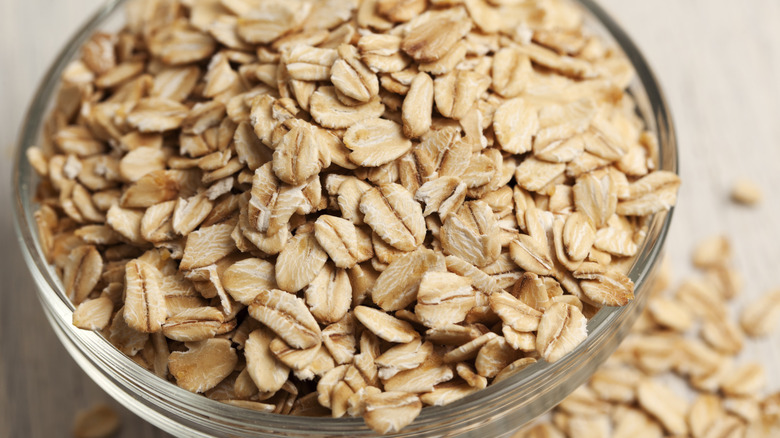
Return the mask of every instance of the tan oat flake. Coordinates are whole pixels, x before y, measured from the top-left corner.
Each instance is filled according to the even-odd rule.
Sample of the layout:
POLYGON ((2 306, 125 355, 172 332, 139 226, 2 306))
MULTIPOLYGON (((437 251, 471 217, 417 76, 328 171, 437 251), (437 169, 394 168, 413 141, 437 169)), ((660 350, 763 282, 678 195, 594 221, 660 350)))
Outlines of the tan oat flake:
POLYGON ((586 320, 578 308, 565 303, 558 303, 551 306, 544 312, 540 321, 537 337, 537 349, 546 361, 555 362, 578 345, 587 335, 586 320))
POLYGON ((176 351, 170 354, 169 367, 171 373, 176 379, 178 385, 192 392, 200 393, 212 388, 231 373, 238 359, 236 352, 231 346, 229 340, 214 338, 208 340, 186 344, 188 350, 183 352, 176 351))
POLYGON ((743 310, 740 319, 740 323, 743 330, 750 336, 764 336, 769 334, 777 327, 780 320, 780 290, 765 293, 761 298, 750 304, 743 310))
POLYGON ((425 225, 421 207, 412 197, 411 193, 402 186, 395 184, 386 184, 374 188, 363 194, 360 203, 360 211, 365 215, 364 220, 385 242, 402 251, 409 251, 413 250, 422 243, 425 233, 425 225))
POLYGON ((124 319, 130 327, 140 332, 151 333, 159 331, 166 316, 166 306, 163 292, 160 287, 162 275, 156 268, 141 260, 134 260, 126 264, 125 275, 125 302, 124 319))
POLYGON ((750 180, 744 179, 740 179, 733 184, 730 195, 733 201, 748 206, 754 206, 760 203, 763 198, 763 193, 759 185, 750 180))
POLYGON ((421 72, 417 74, 411 82, 409 90, 406 94, 402 108, 403 126, 404 135, 410 138, 416 138, 420 137, 429 131, 431 124, 434 91, 433 82, 429 75, 421 72))
POLYGON ((415 313, 422 323, 429 327, 442 327, 461 322, 476 303, 476 295, 471 286, 471 282, 469 278, 446 272, 428 272, 422 277, 417 295, 417 304, 415 308, 415 313))
POLYGON ((515 98, 504 102, 496 110, 493 120, 493 125, 497 140, 504 151, 516 154, 521 154, 531 150, 533 137, 539 128, 539 124, 537 110, 529 105, 521 98, 515 98))
POLYGON ((488 205, 481 201, 469 201, 461 206, 456 213, 447 217, 441 229, 441 239, 442 247, 446 253, 456 256, 479 267, 483 267, 493 262, 498 258, 500 251, 500 244, 495 217, 488 205))
POLYGON ((640 383, 637 389, 638 400, 641 406, 658 419, 670 433, 677 434, 686 434, 688 430, 684 415, 687 410, 686 402, 677 396, 667 388, 657 383, 648 380, 640 383))
POLYGON ((310 230, 306 232, 300 228, 297 235, 285 244, 277 259, 275 267, 275 276, 276 282, 281 289, 292 293, 297 292, 310 283, 317 275, 327 261, 327 253, 319 244, 315 237, 315 233, 310 230), (307 263, 300 263, 303 259, 307 263))
POLYGON ((100 403, 93 406, 87 409, 81 410, 76 414, 73 426, 73 436, 77 438, 108 438, 116 434, 120 427, 120 419, 118 414, 115 409, 108 405, 100 403))
POLYGON ((113 303, 108 297, 100 297, 93 300, 82 302, 73 313, 73 324, 78 327, 84 329, 92 330, 96 329, 100 330, 106 327, 110 320, 113 309, 113 303))
POLYGON ((245 356, 247 369, 251 379, 260 391, 273 392, 278 391, 286 383, 290 370, 273 356, 270 349, 270 344, 273 339, 273 334, 270 330, 263 328, 252 331, 248 336, 245 346, 245 356))
POLYGON ((98 283, 103 266, 103 262, 99 253, 94 246, 89 245, 85 245, 77 248, 69 254, 68 261, 63 274, 63 282, 69 298, 76 304, 81 303, 98 283))
POLYGON ((388 314, 373 308, 363 306, 359 306, 354 309, 355 318, 368 329, 377 336, 389 342, 402 343, 408 343, 415 339, 418 335, 411 325, 388 314))
POLYGON ((412 421, 419 413, 422 407, 422 403, 416 395, 402 392, 387 392, 368 396, 366 400, 366 411, 364 415, 367 424, 374 430, 379 433, 387 433, 398 431, 412 421))
POLYGON ((316 321, 302 300, 289 293, 280 290, 272 289, 260 292, 249 306, 249 311, 253 318, 263 323, 293 347, 305 349, 321 343, 321 331, 316 321))
POLYGON ((364 120, 353 125, 344 133, 344 145, 352 151, 349 156, 350 160, 356 164, 366 167, 376 167, 393 161, 407 152, 411 147, 411 142, 405 138, 402 132, 402 126, 392 121, 377 118, 364 120))
POLYGON ((444 261, 437 253, 427 249, 419 249, 403 256, 391 262, 387 267, 377 278, 370 290, 371 298, 379 307, 386 311, 401 310, 415 301, 420 282, 423 275, 427 272, 436 270, 441 271, 445 270, 444 261))
POLYGON ((427 16, 423 16, 418 19, 421 23, 412 27, 402 42, 401 49, 419 62, 431 62, 436 61, 445 55, 455 44, 461 38, 471 29, 471 24, 462 9, 453 8, 435 12, 429 12, 427 16))
POLYGON ((338 90, 346 96, 361 102, 366 102, 379 93, 379 82, 376 74, 360 61, 357 48, 351 45, 343 44, 338 48, 339 59, 332 64, 330 80, 338 90))
POLYGON ((312 94, 310 102, 310 112, 313 119, 319 123, 323 127, 336 129, 343 128, 349 128, 355 123, 366 119, 378 117, 384 112, 384 106, 378 98, 374 98, 364 104, 353 106, 347 106, 340 102, 336 96, 335 87, 320 87, 320 88, 312 94))

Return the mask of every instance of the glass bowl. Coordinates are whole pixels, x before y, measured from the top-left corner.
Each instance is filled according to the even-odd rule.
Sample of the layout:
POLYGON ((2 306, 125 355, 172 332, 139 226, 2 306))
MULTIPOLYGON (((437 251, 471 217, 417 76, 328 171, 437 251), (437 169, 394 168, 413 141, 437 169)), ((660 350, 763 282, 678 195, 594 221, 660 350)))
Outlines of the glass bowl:
MULTIPOLYGON (((78 329, 71 324, 74 307, 67 297, 53 267, 45 261, 33 217, 36 206, 33 201, 38 178, 26 160, 25 150, 39 141, 47 115, 54 103, 61 74, 69 61, 77 56, 80 47, 95 30, 117 30, 121 22, 123 0, 111 0, 96 12, 66 44, 46 74, 34 97, 21 129, 13 173, 15 222, 22 252, 36 284, 39 298, 48 319, 62 343, 87 374, 110 395, 145 420, 174 435, 190 437, 224 436, 235 437, 314 437, 337 436, 366 437, 375 435, 360 418, 315 418, 287 416, 257 412, 225 404, 191 393, 148 372, 123 354, 98 333, 78 329)), ((405 437, 439 436, 444 437, 505 437, 554 406, 585 381, 616 348, 644 306, 662 250, 672 215, 670 211, 652 217, 647 234, 629 274, 635 285, 636 299, 624 307, 601 309, 588 323, 589 337, 571 353, 553 364, 540 361, 517 374, 483 390, 444 407, 426 407, 418 418, 401 432, 390 436, 405 437)), ((586 26, 610 43, 623 49, 638 74, 629 89, 637 104, 637 111, 659 140, 658 168, 676 173, 678 166, 675 134, 672 121, 660 88, 642 55, 627 35, 605 11, 591 0, 579 0, 586 11, 586 26)))

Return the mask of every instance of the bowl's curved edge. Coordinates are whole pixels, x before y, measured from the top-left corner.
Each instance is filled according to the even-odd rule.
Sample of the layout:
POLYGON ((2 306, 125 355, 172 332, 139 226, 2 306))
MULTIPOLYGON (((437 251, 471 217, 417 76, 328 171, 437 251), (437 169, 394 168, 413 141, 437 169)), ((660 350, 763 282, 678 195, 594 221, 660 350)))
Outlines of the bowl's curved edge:
MULTIPOLYGON (((90 18, 69 38, 65 42, 57 56, 43 75, 22 121, 17 138, 13 159, 14 167, 11 173, 13 193, 14 212, 13 216, 15 229, 20 248, 34 263, 38 270, 42 272, 47 272, 48 266, 39 258, 31 257, 36 252, 41 253, 38 238, 30 231, 35 228, 33 218, 25 210, 22 194, 28 194, 31 189, 25 186, 20 173, 26 162, 26 150, 36 142, 40 133, 32 128, 41 125, 46 114, 48 104, 47 97, 52 96, 59 86, 60 74, 69 59, 71 60, 95 27, 113 12, 123 0, 108 0, 94 12, 90 18)), ((56 291, 57 285, 46 275, 47 283, 56 291)), ((73 309, 72 303, 60 294, 60 297, 67 306, 73 309)), ((28 267, 33 275, 32 266, 28 262, 28 267)))

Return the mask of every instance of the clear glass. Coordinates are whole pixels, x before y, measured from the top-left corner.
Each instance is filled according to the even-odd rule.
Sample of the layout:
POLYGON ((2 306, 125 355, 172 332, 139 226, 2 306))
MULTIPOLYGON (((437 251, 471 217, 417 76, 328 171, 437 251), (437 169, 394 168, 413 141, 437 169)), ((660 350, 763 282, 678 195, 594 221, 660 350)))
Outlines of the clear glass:
MULTIPOLYGON (((273 437, 376 436, 359 418, 310 418, 261 413, 220 403, 182 389, 143 369, 116 349, 98 333, 77 329, 71 323, 73 306, 67 298, 53 268, 45 262, 35 227, 33 198, 38 179, 25 158, 26 148, 39 142, 44 122, 56 96, 60 76, 67 63, 78 55, 79 46, 97 29, 117 29, 121 20, 123 0, 113 0, 106 3, 67 43, 45 76, 31 104, 20 133, 13 174, 15 221, 22 251, 36 284, 39 297, 49 321, 63 344, 86 373, 114 398, 141 417, 167 432, 184 437, 273 437)), ((626 334, 645 302, 662 249, 672 215, 672 211, 655 216, 651 221, 646 239, 629 274, 636 286, 636 299, 625 307, 601 309, 588 323, 589 337, 575 351, 554 364, 539 362, 510 378, 448 406, 425 408, 415 422, 393 437, 439 436, 444 437, 507 437, 520 427, 550 409, 586 380, 615 349, 626 334)), ((649 129, 655 131, 659 140, 659 168, 676 172, 678 167, 676 140, 672 121, 660 88, 642 55, 623 30, 592 0, 579 0, 587 12, 588 27, 624 50, 638 74, 630 90, 649 129)))

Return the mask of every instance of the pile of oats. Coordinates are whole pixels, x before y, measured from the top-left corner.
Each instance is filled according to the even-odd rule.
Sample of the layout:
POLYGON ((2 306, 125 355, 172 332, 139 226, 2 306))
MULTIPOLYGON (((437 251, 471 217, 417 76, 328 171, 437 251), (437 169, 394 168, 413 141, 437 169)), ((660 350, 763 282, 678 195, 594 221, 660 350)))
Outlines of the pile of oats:
POLYGON ((766 394, 766 369, 760 364, 739 357, 747 337, 762 337, 772 333, 780 322, 780 290, 769 292, 743 309, 739 318, 732 318, 729 302, 741 292, 741 276, 732 267, 729 241, 722 236, 715 236, 700 243, 695 250, 693 261, 703 275, 685 280, 675 289, 668 289, 670 277, 668 269, 663 272, 649 298, 647 306, 630 334, 616 352, 591 378, 589 382, 576 390, 553 411, 550 418, 518 432, 513 438, 575 438, 579 437, 634 438, 688 437, 695 438, 771 438, 780 436, 780 393, 766 394))
POLYGON ((633 298, 634 286, 625 273, 645 238, 650 217, 673 206, 680 180, 674 173, 657 170, 658 143, 645 128, 626 89, 634 75, 629 59, 583 28, 583 11, 566 1, 422 0, 137 0, 127 4, 125 27, 118 34, 95 33, 63 74, 61 89, 41 145, 28 149, 29 160, 41 177, 36 218, 43 250, 60 275, 68 297, 77 306, 72 319, 77 327, 97 330, 140 365, 187 390, 245 408, 292 415, 363 416, 370 427, 381 433, 399 430, 417 417, 423 405, 447 404, 515 373, 537 360, 558 361, 587 337, 586 318, 603 306, 623 306, 633 298))

